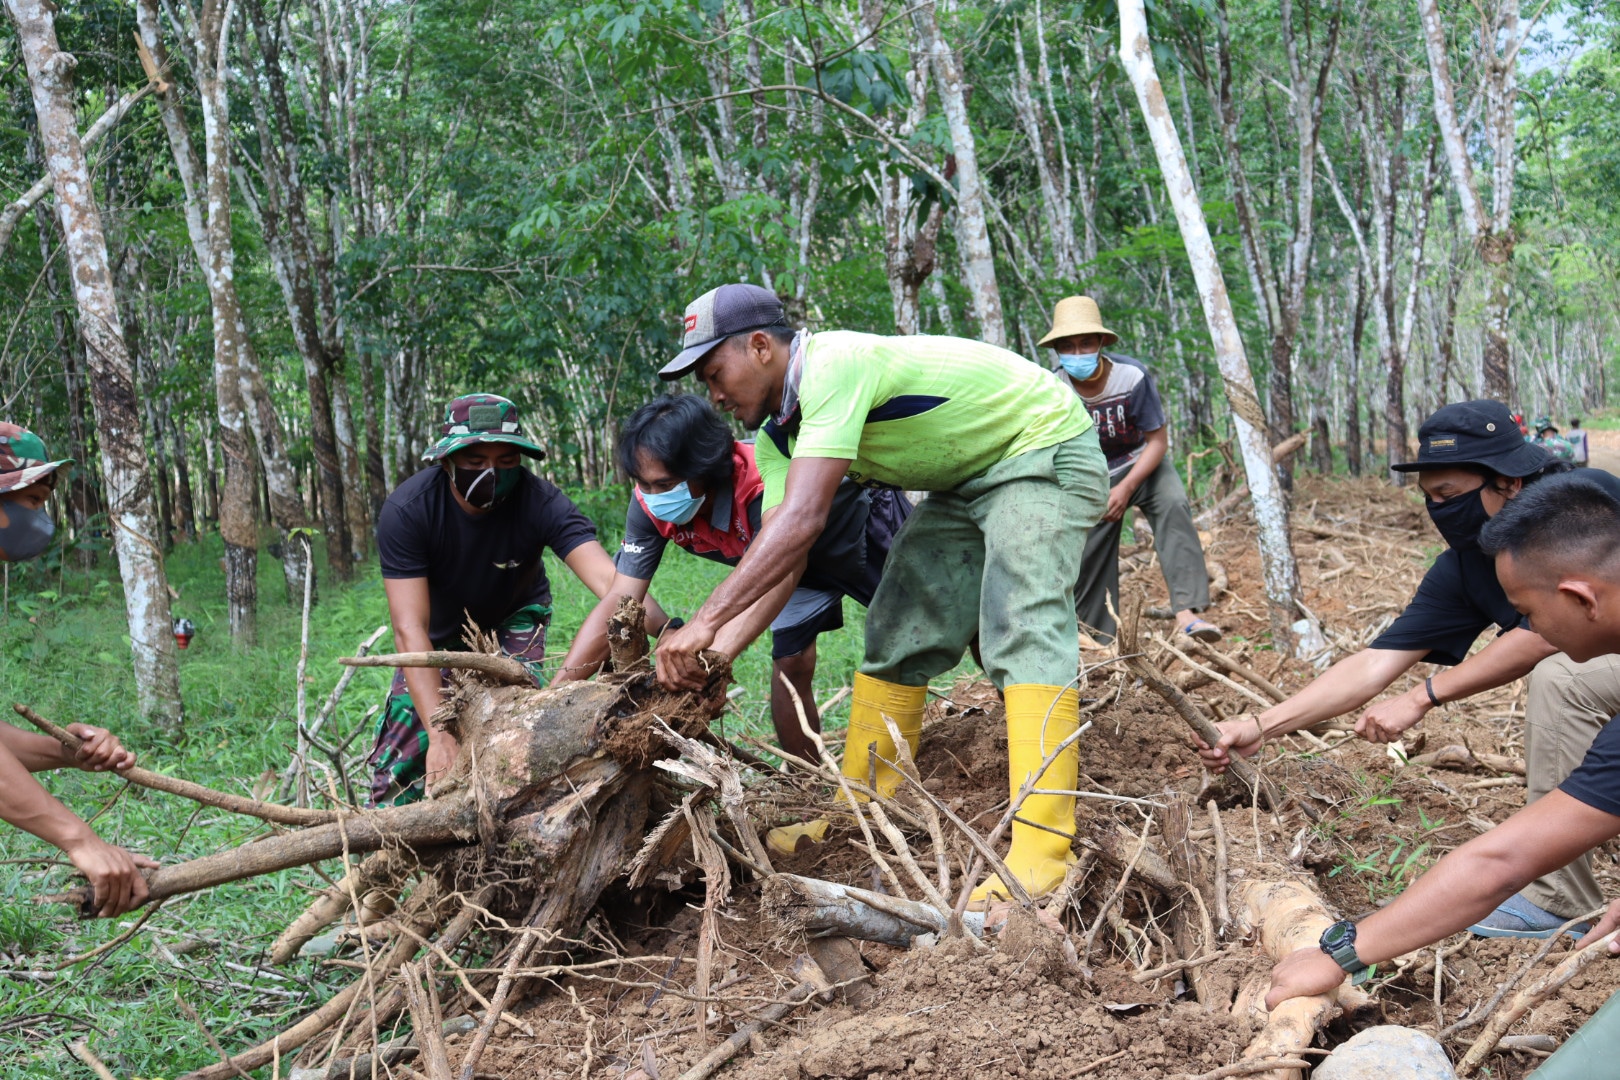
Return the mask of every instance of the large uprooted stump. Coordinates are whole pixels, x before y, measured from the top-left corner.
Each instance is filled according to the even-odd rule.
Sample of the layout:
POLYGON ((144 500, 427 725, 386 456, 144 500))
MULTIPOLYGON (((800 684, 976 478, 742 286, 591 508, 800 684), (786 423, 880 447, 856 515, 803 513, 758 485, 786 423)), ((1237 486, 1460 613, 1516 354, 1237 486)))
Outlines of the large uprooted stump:
MULTIPOLYGON (((148 873, 152 901, 340 856, 346 876, 295 922, 272 952, 277 960, 289 959, 301 944, 371 893, 392 896, 419 867, 425 875, 386 926, 400 931, 387 947, 369 950, 370 963, 356 983, 276 1039, 191 1075, 196 1078, 232 1077, 286 1055, 347 1016, 351 1033, 387 1022, 404 1007, 404 993, 384 983, 436 933, 443 954, 488 915, 528 928, 515 946, 531 954, 539 944, 573 935, 640 844, 649 816, 652 763, 669 752, 659 721, 683 736, 701 735, 724 706, 730 667, 717 655, 703 691, 672 693, 660 687, 647 668, 643 643, 640 659, 619 651, 620 671, 593 682, 574 682, 555 689, 491 684, 491 665, 481 661, 459 666, 453 653, 433 661, 480 671, 457 674, 457 692, 434 719, 460 739, 461 751, 447 779, 436 784, 433 798, 403 807, 341 814, 335 822, 271 836, 232 850, 148 873), (368 1019, 349 1015, 362 1001, 374 1011, 368 1019)), ((645 641, 640 606, 621 607, 614 621, 633 624, 622 639, 645 641)), ((83 889, 55 899, 84 905, 90 898, 83 889)))

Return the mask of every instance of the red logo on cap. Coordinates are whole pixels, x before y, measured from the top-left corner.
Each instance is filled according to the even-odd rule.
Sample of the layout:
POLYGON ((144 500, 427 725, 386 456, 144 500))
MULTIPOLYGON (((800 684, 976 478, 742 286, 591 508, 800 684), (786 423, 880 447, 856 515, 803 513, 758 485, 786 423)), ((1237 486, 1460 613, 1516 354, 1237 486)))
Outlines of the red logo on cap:
POLYGON ((684 317, 684 333, 690 333, 695 329, 698 319, 697 314, 689 314, 684 317))

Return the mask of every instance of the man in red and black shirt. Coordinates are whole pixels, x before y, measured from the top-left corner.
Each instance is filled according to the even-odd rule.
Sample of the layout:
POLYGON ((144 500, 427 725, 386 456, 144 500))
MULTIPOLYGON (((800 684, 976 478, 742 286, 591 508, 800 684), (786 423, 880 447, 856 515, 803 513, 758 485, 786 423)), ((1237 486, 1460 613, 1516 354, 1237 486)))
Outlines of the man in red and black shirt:
MULTIPOLYGON (((725 422, 702 397, 682 394, 660 398, 637 411, 625 423, 616 449, 621 469, 635 481, 615 576, 603 599, 583 623, 554 682, 583 679, 596 672, 608 655, 607 620, 621 595, 644 600, 667 545, 671 543, 697 556, 735 567, 760 528, 764 485, 755 464, 753 445, 735 440, 725 422)), ((733 660, 770 625, 773 635, 772 717, 780 746, 791 753, 814 761, 815 747, 799 728, 797 713, 780 676, 785 674, 800 697, 812 728, 820 729, 812 689, 818 634, 843 627, 842 600, 847 595, 864 606, 871 601, 893 534, 910 508, 898 492, 868 492, 850 482, 838 488, 827 525, 810 551, 801 574, 793 575, 735 619, 716 638, 713 648, 733 660), (790 593, 783 607, 781 593, 790 593)))

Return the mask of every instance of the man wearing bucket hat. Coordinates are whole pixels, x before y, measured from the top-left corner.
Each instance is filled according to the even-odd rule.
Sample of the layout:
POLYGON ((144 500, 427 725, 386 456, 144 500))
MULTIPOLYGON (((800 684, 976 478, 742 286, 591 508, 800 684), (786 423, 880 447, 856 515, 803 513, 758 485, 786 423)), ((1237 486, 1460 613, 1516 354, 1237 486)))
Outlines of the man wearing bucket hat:
MULTIPOLYGON (((1356 724, 1357 733, 1376 743, 1394 742, 1431 709, 1530 676, 1525 727, 1528 802, 1556 789, 1576 767, 1600 730, 1620 708, 1620 658, 1605 655, 1581 664, 1562 654, 1527 625, 1498 582, 1496 563, 1479 549, 1483 526, 1529 486, 1568 468, 1535 443, 1525 442, 1506 405, 1480 400, 1445 405, 1422 423, 1418 459, 1392 468, 1416 473, 1432 521, 1448 546, 1433 562, 1408 607, 1369 647, 1341 661, 1290 698, 1257 715, 1244 715, 1216 724, 1223 737, 1200 751, 1210 768, 1223 769, 1233 753, 1249 756, 1268 738, 1309 727, 1364 706, 1419 662, 1452 666, 1365 710, 1356 724), (1483 650, 1468 655, 1477 637, 1494 623, 1499 633, 1483 650)), ((1547 937, 1563 923, 1598 907, 1603 897, 1586 857, 1538 879, 1470 929, 1481 936, 1547 937)), ((1620 479, 1598 469, 1582 474, 1620 499, 1620 479)))
MULTIPOLYGON (((440 439, 422 457, 430 465, 403 483, 387 498, 377 524, 378 551, 397 649, 406 653, 459 645, 468 623, 497 634, 502 651, 536 669, 543 658, 553 596, 541 558, 547 547, 599 597, 614 575, 613 561, 597 541, 594 525, 561 490, 524 467, 524 458, 542 460, 546 453, 524 433, 515 404, 491 393, 457 397, 446 408, 440 439)), ((449 672, 425 668, 399 668, 378 723, 375 745, 368 762, 372 770, 371 804, 397 805, 419 799, 453 762, 458 748, 455 738, 428 725, 441 700, 449 672)))
MULTIPOLYGON (((0 721, 0 818, 60 848, 93 886, 96 914, 111 918, 144 904, 148 889, 141 868, 156 868, 156 861, 104 842, 87 824, 41 786, 31 773, 67 767, 79 767, 88 771, 127 770, 136 760, 107 729, 72 723, 67 729, 82 740, 79 750, 70 753, 55 739, 21 730, 0 721)), ((0 561, 21 562, 43 554, 55 530, 44 505, 57 484, 58 470, 74 463, 69 459, 51 460, 39 436, 14 424, 0 421, 0 561)))
MULTIPOLYGON (((986 674, 1005 693, 1011 791, 1015 798, 1031 776, 1042 791, 1023 800, 1005 865, 1031 895, 1045 894, 1061 884, 1071 852, 1078 759, 1077 639, 1071 586, 1079 574, 1079 545, 1065 542, 1095 524, 1106 499, 1106 465, 1081 402, 1050 373, 1001 348, 950 337, 887 337, 842 331, 794 332, 776 295, 758 286, 730 283, 701 296, 686 308, 684 349, 659 374, 669 380, 691 373, 706 387, 711 401, 750 429, 764 427, 755 458, 764 486, 764 525, 739 564, 685 627, 664 636, 657 653, 658 676, 668 685, 694 685, 704 674, 699 656, 724 625, 801 569, 846 476, 869 485, 928 491, 893 543, 867 617, 864 661, 856 675, 842 771, 854 783, 893 793, 900 783, 889 719, 915 751, 929 680, 956 665, 977 630, 986 674)), ((778 850, 820 838, 827 824, 814 822, 781 830, 770 839, 778 850)), ((976 890, 980 902, 1012 890, 994 875, 976 890)))
POLYGON ((1102 519, 1086 538, 1076 593, 1077 614, 1083 628, 1111 637, 1115 627, 1109 604, 1117 610, 1119 589, 1118 548, 1125 512, 1138 506, 1151 523, 1153 542, 1168 589, 1178 630, 1205 643, 1220 640, 1221 630, 1197 614, 1210 606, 1209 575, 1185 488, 1168 455, 1168 434, 1163 406, 1151 373, 1136 359, 1104 349, 1118 341, 1118 335, 1104 326, 1095 299, 1082 295, 1066 297, 1055 306, 1052 329, 1038 343, 1055 349, 1058 369, 1080 396, 1092 418, 1110 473, 1110 494, 1102 519))

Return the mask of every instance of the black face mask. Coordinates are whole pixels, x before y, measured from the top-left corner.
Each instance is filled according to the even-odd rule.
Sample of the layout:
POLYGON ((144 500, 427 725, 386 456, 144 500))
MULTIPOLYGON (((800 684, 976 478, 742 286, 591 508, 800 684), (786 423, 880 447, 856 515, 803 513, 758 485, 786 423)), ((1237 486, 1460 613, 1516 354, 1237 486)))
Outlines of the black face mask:
POLYGON ((1477 549, 1480 532, 1489 519, 1481 500, 1484 484, 1472 491, 1454 496, 1441 503, 1427 500, 1427 511, 1437 529, 1452 549, 1459 551, 1477 549))
POLYGON ((520 467, 476 469, 453 467, 452 484, 469 504, 478 509, 487 509, 504 500, 516 488, 524 469, 520 467))

